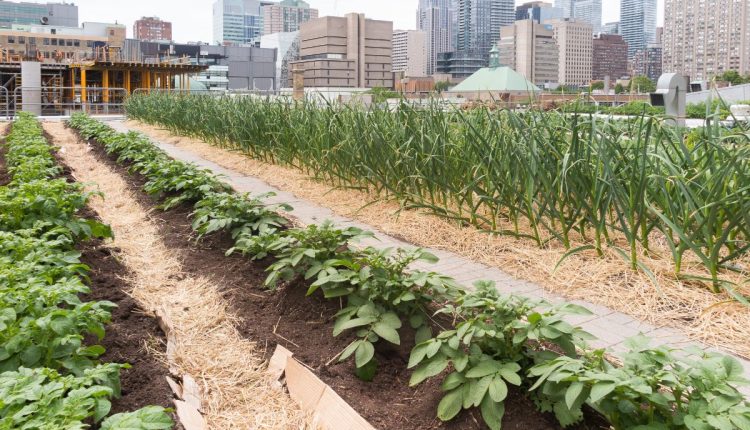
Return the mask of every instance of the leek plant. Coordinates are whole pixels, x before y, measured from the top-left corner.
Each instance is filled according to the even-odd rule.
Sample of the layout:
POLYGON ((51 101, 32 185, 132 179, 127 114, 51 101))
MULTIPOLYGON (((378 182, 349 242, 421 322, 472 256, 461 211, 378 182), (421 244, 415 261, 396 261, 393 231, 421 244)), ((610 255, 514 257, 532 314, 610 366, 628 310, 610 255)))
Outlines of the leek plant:
POLYGON ((366 190, 386 199, 398 199, 405 208, 416 208, 497 234, 528 238, 543 247, 552 241, 562 244, 570 254, 591 248, 601 255, 606 246, 619 252, 632 268, 650 272, 640 261, 643 253, 659 256, 649 243, 655 235, 664 236, 672 255, 676 274, 681 277, 685 252, 693 253, 705 266, 710 275, 702 277, 714 292, 729 289, 720 276, 722 270, 747 270, 736 263, 749 248, 750 133, 743 129, 726 130, 714 125, 697 134, 666 125, 661 117, 643 116, 624 121, 555 112, 493 110, 483 106, 472 110, 447 110, 436 104, 419 109, 404 102, 397 109, 369 108, 269 98, 196 96, 158 93, 131 97, 126 104, 129 117, 164 126, 174 132, 200 138, 222 148, 241 152, 264 162, 290 166, 337 187, 366 190))

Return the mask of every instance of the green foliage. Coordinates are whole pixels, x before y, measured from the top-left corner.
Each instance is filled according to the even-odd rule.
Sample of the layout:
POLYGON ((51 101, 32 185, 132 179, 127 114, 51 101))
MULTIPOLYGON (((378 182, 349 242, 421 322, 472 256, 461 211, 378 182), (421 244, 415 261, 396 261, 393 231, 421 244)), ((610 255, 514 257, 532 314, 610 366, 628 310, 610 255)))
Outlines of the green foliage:
POLYGON ((656 83, 647 77, 645 76, 635 76, 630 81, 630 93, 639 93, 641 94, 654 92, 656 89, 656 83))
POLYGON ((620 83, 616 83, 615 88, 614 87, 615 94, 622 94, 626 92, 626 90, 624 86, 620 83))
POLYGON ((451 87, 451 83, 448 81, 438 81, 437 83, 436 81, 434 88, 437 93, 441 93, 447 90, 451 87))
POLYGON ((292 211, 291 206, 284 204, 280 205, 266 206, 261 200, 275 195, 271 193, 258 196, 254 198, 247 194, 234 194, 222 192, 208 194, 195 204, 195 210, 192 214, 193 220, 192 228, 198 233, 200 237, 223 230, 229 231, 234 240, 241 235, 246 236, 267 235, 275 232, 287 224, 286 220, 277 214, 279 210, 292 211))
POLYGON ((398 99, 403 98, 401 94, 395 91, 386 88, 376 87, 368 91, 368 93, 373 95, 373 102, 378 103, 383 103, 390 99, 398 99))
POLYGON ((716 77, 719 80, 728 82, 734 85, 738 85, 748 83, 750 83, 750 75, 743 77, 735 70, 729 70, 716 77))
POLYGON ((98 422, 110 412, 110 398, 120 396, 119 371, 126 365, 100 364, 97 359, 105 350, 91 339, 102 339, 114 305, 108 301, 82 302, 80 295, 90 293, 89 288, 84 284, 89 268, 80 261, 80 254, 75 248, 76 242, 96 237, 103 238, 112 236, 111 228, 95 220, 82 218, 79 214, 91 196, 81 186, 56 177, 62 171, 57 166, 38 122, 29 114, 20 114, 7 139, 6 163, 13 179, 8 186, 0 187, 0 373, 0 429, 87 429, 90 422, 98 422))
POLYGON ((152 430, 159 430, 172 429, 174 424, 169 414, 170 410, 155 406, 148 406, 134 412, 116 414, 109 417, 101 423, 100 430, 133 430, 137 429, 152 430))

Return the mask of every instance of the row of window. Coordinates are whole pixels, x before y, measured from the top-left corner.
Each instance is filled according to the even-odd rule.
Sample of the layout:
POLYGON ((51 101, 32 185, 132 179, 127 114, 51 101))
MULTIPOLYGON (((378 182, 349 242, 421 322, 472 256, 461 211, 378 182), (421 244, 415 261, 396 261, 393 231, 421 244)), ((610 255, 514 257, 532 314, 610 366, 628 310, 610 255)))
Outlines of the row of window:
MULTIPOLYGON (((75 39, 42 38, 38 38, 41 39, 42 45, 51 46, 59 46, 80 47, 82 42, 84 42, 86 47, 93 47, 93 41, 83 41, 75 39)), ((36 45, 38 37, 12 36, 7 36, 7 44, 13 44, 15 43, 22 44, 36 45)))
MULTIPOLYGON (((43 51, 41 54, 43 58, 48 59, 57 59, 55 58, 64 59, 71 59, 75 58, 76 52, 67 52, 57 51, 51 52, 47 51, 43 51)), ((9 49, 8 52, 9 55, 24 54, 24 51, 17 51, 13 49, 9 49)))

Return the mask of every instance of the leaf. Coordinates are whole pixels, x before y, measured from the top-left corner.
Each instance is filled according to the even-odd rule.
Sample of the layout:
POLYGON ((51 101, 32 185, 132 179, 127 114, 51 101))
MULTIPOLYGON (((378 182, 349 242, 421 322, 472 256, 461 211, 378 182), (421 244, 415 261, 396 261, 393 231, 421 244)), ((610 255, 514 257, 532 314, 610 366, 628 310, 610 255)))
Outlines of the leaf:
POLYGON ((449 391, 454 389, 458 387, 462 384, 466 382, 467 380, 461 373, 457 372, 453 372, 446 377, 441 386, 442 391, 449 391))
POLYGON ((443 397, 438 405, 437 412, 437 417, 442 421, 448 421, 454 418, 461 410, 463 402, 462 389, 458 388, 448 393, 443 397))
POLYGON ((464 398, 464 403, 468 403, 473 406, 478 407, 487 393, 490 384, 493 379, 493 376, 486 376, 473 383, 470 389, 468 398, 464 398))
POLYGON ((487 395, 482 402, 480 408, 481 413, 484 421, 491 430, 501 430, 502 424, 502 420, 505 410, 504 403, 494 401, 487 395))
POLYGON ((583 382, 573 382, 567 390, 565 394, 565 402, 567 407, 572 410, 583 390, 584 386, 583 382))
POLYGON ((421 343, 428 340, 432 338, 432 332, 431 328, 427 325, 422 325, 422 326, 418 328, 415 334, 415 343, 421 343))
POLYGON ((520 386, 522 381, 520 376, 515 372, 503 366, 499 371, 503 378, 508 382, 516 386, 520 386))
POLYGON ((493 401, 498 402, 498 403, 504 401, 507 396, 508 391, 506 383, 501 378, 496 376, 492 380, 489 386, 488 392, 493 401))
POLYGON ((427 362, 423 363, 416 368, 412 374, 409 383, 410 386, 415 386, 427 379, 441 373, 449 364, 448 360, 445 356, 437 355, 427 362))
POLYGON ((590 396, 590 401, 595 403, 599 401, 610 393, 615 389, 616 385, 614 382, 597 382, 592 388, 590 396))
POLYGON ((348 345, 342 352, 339 358, 339 361, 343 361, 345 360, 352 355, 359 346, 359 344, 363 341, 361 340, 356 340, 348 345))
POLYGON ((108 415, 111 409, 111 402, 104 398, 96 398, 96 404, 94 416, 94 422, 98 422, 103 419, 107 415, 108 415))
POLYGON ((480 378, 489 375, 494 374, 500 371, 502 367, 501 363, 491 359, 481 361, 478 365, 472 368, 466 372, 466 378, 480 378))
POLYGON ((390 326, 384 322, 380 321, 372 326, 372 330, 379 336, 387 341, 396 345, 400 345, 400 338, 398 332, 390 326))
POLYGON ((376 322, 377 318, 370 316, 366 317, 354 318, 346 321, 340 324, 335 324, 333 334, 334 337, 339 335, 344 331, 349 329, 366 325, 376 322))
POLYGON ((377 372, 377 360, 374 358, 368 362, 368 363, 361 367, 357 367, 355 370, 355 375, 360 379, 364 381, 371 382, 374 378, 377 372))
POLYGON ((360 368, 372 360, 374 353, 374 347, 372 343, 368 341, 362 341, 356 349, 355 356, 355 364, 357 368, 360 368))

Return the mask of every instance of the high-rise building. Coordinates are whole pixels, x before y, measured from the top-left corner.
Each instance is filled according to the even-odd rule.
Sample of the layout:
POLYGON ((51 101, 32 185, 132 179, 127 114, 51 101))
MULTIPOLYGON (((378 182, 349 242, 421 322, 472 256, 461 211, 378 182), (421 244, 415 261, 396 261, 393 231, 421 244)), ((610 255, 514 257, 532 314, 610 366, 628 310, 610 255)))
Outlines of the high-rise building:
POLYGON ((574 18, 580 21, 590 23, 593 29, 593 33, 597 33, 601 32, 602 20, 602 0, 576 0, 574 6, 574 18))
POLYGON ((71 3, 46 3, 16 2, 0 0, 0 28, 10 28, 14 25, 45 25, 71 27, 78 27, 79 23, 78 18, 78 6, 71 3))
POLYGON ((562 18, 574 18, 574 10, 575 0, 555 0, 554 6, 561 9, 563 13, 562 18))
POLYGON ((559 58, 557 45, 554 38, 554 32, 550 24, 540 24, 533 20, 518 20, 513 25, 503 27, 498 45, 501 65, 509 67, 522 75, 528 80, 539 86, 546 84, 558 82, 558 64, 559 58))
POLYGON ((343 17, 328 16, 308 21, 300 26, 300 47, 299 60, 290 64, 292 70, 302 70, 305 87, 393 88, 392 61, 393 22, 367 19, 363 14, 351 13, 343 17))
POLYGON ((602 22, 602 0, 555 0, 555 7, 559 8, 562 12, 561 18, 574 18, 580 21, 586 22, 592 25, 593 33, 597 33, 601 32, 602 22))
POLYGON ((631 76, 645 76, 655 82, 658 80, 662 73, 662 46, 658 44, 651 44, 645 49, 636 51, 629 63, 630 73, 631 76))
POLYGON ((420 0, 417 12, 417 29, 423 31, 425 35, 427 62, 427 74, 432 76, 436 71, 438 54, 453 51, 454 47, 454 12, 452 0, 420 0))
POLYGON ((133 29, 134 39, 153 41, 172 40, 172 23, 162 20, 157 17, 144 17, 134 22, 133 29))
POLYGON ((627 44, 620 35, 602 34, 594 34, 592 46, 592 80, 603 80, 607 77, 611 78, 613 81, 628 75, 628 48, 627 44))
POLYGON ((501 27, 512 24, 515 20, 514 0, 456 0, 456 38, 455 51, 452 56, 453 59, 461 59, 465 70, 461 73, 470 75, 480 68, 486 66, 490 52, 499 39, 501 27), (473 71, 468 69, 469 64, 476 64, 476 58, 482 58, 485 62, 473 71))
POLYGON ((269 34, 285 32, 293 32, 298 31, 301 24, 312 19, 318 18, 318 10, 310 7, 307 2, 300 0, 284 0, 279 3, 275 3, 268 5, 262 6, 263 18, 263 34, 269 34))
POLYGON ((689 76, 692 80, 706 80, 729 70, 734 70, 744 75, 750 72, 750 0, 665 0, 665 11, 663 37, 663 67, 665 73, 674 72, 689 76))
POLYGON ((621 22, 617 21, 615 22, 611 22, 603 24, 601 28, 601 33, 608 34, 620 34, 620 23, 621 22))
POLYGON ((262 8, 273 4, 272 2, 259 0, 217 0, 213 5, 213 36, 216 43, 228 45, 258 45, 264 28, 263 21, 262 8))
MULTIPOLYGON (((620 33, 628 44, 628 54, 630 58, 638 50, 647 48, 646 46, 655 42, 656 20, 657 0, 621 0, 620 7, 620 33)), ((687 42, 692 44, 692 39, 687 42)))
POLYGON ((425 32, 417 30, 395 30, 393 36, 392 72, 403 72, 405 77, 419 77, 426 76, 427 70, 427 63, 426 36, 425 32))
POLYGON ((592 73, 592 26, 588 23, 571 19, 549 20, 554 30, 554 35, 558 48, 558 58, 559 67, 558 80, 559 84, 576 85, 586 85, 591 81, 592 73))
POLYGON ((547 20, 554 19, 558 19, 563 17, 563 10, 557 7, 553 7, 551 3, 547 3, 542 1, 531 1, 533 2, 528 2, 521 5, 516 8, 516 20, 526 20, 530 19, 538 23, 542 23, 547 20))

